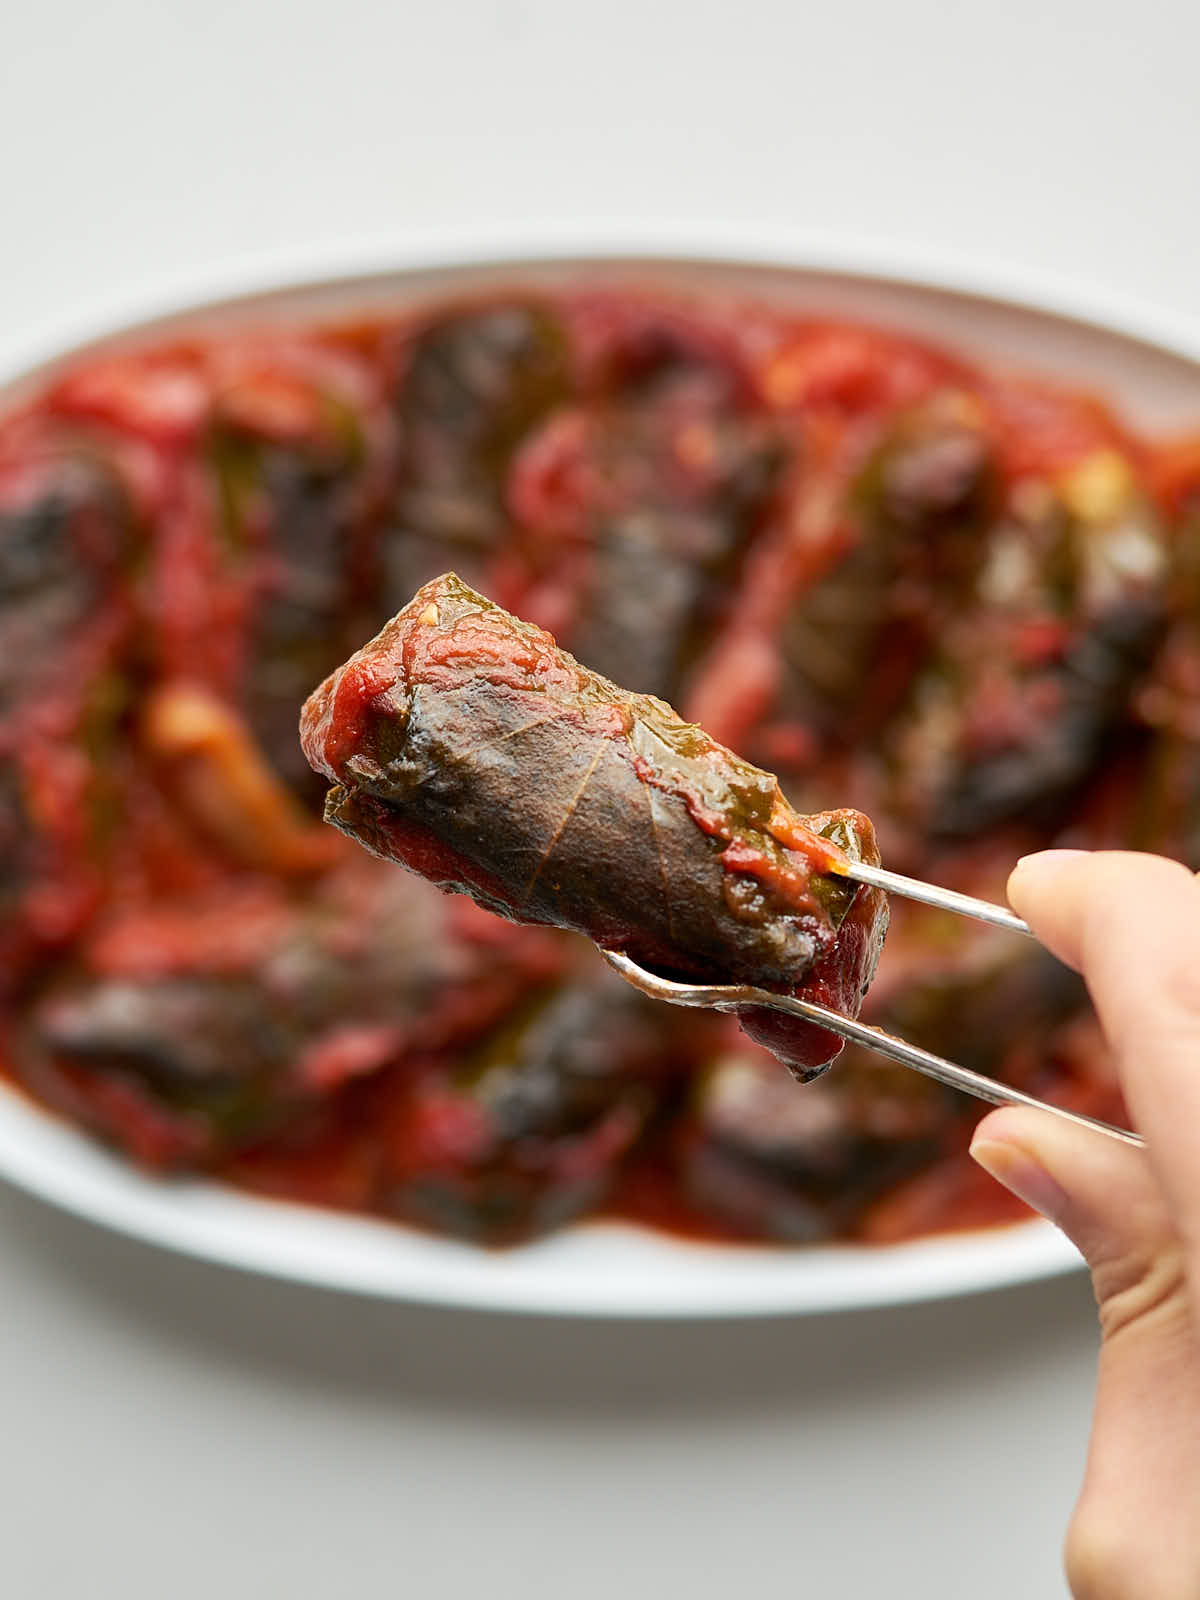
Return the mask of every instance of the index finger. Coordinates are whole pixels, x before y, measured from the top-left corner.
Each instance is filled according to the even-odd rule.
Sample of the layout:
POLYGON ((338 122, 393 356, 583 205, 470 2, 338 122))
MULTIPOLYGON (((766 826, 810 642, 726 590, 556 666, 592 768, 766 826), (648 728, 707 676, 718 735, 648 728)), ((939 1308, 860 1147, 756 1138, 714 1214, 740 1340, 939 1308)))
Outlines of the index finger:
POLYGON ((1175 1215, 1176 1225, 1192 1245, 1200 1246, 1200 883, 1184 865, 1158 857, 1126 852, 1046 853, 1021 861, 1009 881, 1009 899, 1049 949, 1083 975, 1115 1058, 1122 1089, 1138 1130, 1146 1137, 1150 1161, 1175 1215))

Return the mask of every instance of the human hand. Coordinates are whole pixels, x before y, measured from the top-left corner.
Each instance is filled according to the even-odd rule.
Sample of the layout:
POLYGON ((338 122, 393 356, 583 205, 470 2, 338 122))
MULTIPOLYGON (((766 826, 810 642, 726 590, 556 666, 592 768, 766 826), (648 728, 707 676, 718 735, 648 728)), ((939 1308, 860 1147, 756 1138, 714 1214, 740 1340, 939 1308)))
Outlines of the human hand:
POLYGON ((1093 1425, 1084 1483, 1068 1531, 1065 1554, 1068 1581, 1077 1600, 1182 1600, 1200 1596, 1200 881, 1180 864, 1131 852, 1048 852, 1023 859, 1009 880, 1009 900, 1052 952, 1083 974, 1116 1061, 1124 1096, 1147 1150, 1119 1144, 1033 1110, 1007 1108, 986 1116, 976 1129, 971 1152, 984 1169, 1065 1231, 1091 1267, 1102 1335, 1093 1425))

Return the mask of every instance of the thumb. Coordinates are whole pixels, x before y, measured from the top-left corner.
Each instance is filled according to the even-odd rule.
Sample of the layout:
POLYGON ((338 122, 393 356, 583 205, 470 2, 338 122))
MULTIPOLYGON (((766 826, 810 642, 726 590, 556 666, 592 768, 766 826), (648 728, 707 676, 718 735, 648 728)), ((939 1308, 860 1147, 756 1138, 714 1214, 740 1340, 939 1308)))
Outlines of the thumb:
POLYGON ((970 1150, 976 1161, 1014 1193, 1058 1225, 1080 1250, 1090 1267, 1103 1335, 1092 1433, 1084 1484, 1067 1539, 1066 1562, 1073 1593, 1082 1596, 1175 1596, 1193 1592, 1198 1556, 1193 1487, 1200 1479, 1200 1440, 1196 1403, 1200 1358, 1181 1245, 1145 1153, 1033 1110, 1012 1108, 990 1113, 978 1126, 970 1150))

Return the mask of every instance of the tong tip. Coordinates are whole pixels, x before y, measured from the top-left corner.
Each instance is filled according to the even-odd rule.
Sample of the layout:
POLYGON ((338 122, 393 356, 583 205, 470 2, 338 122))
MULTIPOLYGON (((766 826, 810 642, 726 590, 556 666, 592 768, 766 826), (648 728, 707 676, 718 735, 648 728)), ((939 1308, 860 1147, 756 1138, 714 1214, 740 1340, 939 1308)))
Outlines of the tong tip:
POLYGON ((1034 936, 1028 924, 1008 908, 849 858, 845 865, 836 868, 840 875, 909 899, 1030 937, 1034 936))

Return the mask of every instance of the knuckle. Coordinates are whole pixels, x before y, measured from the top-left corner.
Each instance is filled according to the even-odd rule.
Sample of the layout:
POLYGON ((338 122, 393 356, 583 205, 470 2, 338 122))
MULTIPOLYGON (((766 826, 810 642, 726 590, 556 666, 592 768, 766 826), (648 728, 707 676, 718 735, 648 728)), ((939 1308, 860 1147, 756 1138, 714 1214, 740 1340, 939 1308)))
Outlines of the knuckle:
POLYGON ((1150 1319, 1164 1325, 1176 1322, 1185 1327, 1190 1324, 1191 1312, 1188 1284, 1182 1252, 1173 1241, 1148 1254, 1143 1246, 1092 1262, 1092 1278, 1103 1339, 1110 1342, 1132 1326, 1145 1326, 1150 1319))

